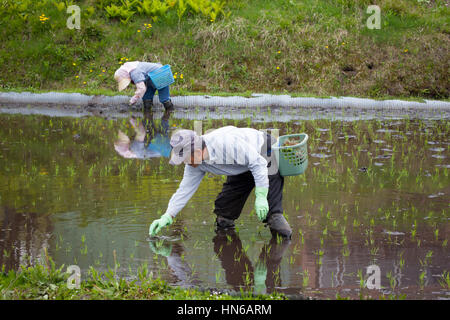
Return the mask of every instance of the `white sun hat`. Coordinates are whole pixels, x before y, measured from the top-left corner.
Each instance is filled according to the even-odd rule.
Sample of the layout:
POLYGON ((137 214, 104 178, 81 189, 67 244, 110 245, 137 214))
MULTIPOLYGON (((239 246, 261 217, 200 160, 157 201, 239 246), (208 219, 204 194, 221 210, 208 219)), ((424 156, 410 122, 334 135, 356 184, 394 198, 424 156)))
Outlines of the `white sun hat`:
POLYGON ((127 62, 124 64, 117 70, 116 71, 114 75, 114 79, 118 82, 118 90, 121 91, 125 89, 130 83, 131 81, 130 72, 136 68, 139 62, 140 61, 134 61, 132 62, 127 62))

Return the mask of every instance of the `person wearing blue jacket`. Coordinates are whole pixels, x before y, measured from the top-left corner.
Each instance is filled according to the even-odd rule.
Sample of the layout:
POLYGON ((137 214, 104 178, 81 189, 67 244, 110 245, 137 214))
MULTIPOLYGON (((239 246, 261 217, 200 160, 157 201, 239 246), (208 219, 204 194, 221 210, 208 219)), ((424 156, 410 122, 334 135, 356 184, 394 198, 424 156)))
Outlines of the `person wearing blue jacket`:
POLYGON ((124 158, 128 158, 145 159, 159 157, 169 158, 171 152, 170 139, 168 135, 169 129, 169 119, 170 113, 166 111, 162 117, 160 126, 155 126, 153 119, 153 113, 150 112, 144 113, 144 118, 139 124, 135 118, 130 118, 130 122, 136 133, 136 135, 132 141, 126 134, 119 129, 118 138, 114 143, 115 150, 124 158))
MULTIPOLYGON (((115 73, 114 77, 118 84, 118 90, 122 91, 131 83, 135 84, 136 88, 134 96, 130 99, 129 104, 133 105, 142 98, 144 108, 144 112, 148 112, 152 110, 153 104, 153 99, 157 89, 155 87, 147 73, 157 70, 163 66, 159 63, 155 63, 134 61, 124 63, 115 73)), ((167 86, 158 90, 159 100, 163 105, 166 111, 173 111, 174 107, 170 97, 170 93, 169 86, 167 86)))

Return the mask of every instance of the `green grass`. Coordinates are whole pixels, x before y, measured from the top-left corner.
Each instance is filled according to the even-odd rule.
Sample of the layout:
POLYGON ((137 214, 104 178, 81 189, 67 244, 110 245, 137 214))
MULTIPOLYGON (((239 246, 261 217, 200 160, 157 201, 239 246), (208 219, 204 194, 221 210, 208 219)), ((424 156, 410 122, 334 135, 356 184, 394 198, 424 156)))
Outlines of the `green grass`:
POLYGON ((81 279, 79 288, 69 288, 68 281, 70 274, 65 272, 67 268, 63 265, 58 268, 50 257, 45 254, 45 260, 31 266, 22 265, 19 271, 11 270, 7 272, 3 269, 0 273, 0 300, 143 300, 188 300, 192 299, 199 300, 266 300, 270 299, 285 300, 286 298, 283 294, 273 293, 269 295, 255 295, 251 292, 242 292, 233 296, 227 293, 213 293, 208 290, 188 289, 171 286, 159 278, 153 278, 152 274, 147 272, 147 266, 143 265, 138 269, 134 280, 127 280, 116 275, 115 270, 111 269, 102 273, 91 266, 86 280, 81 279))
POLYGON ((183 79, 178 78, 171 88, 174 93, 229 95, 256 92, 285 92, 295 95, 318 96, 350 96, 380 98, 386 97, 448 99, 449 23, 449 9, 443 0, 432 1, 428 4, 412 0, 384 0, 374 1, 326 0, 322 1, 256 0, 246 2, 239 0, 227 0, 225 6, 226 17, 220 16, 212 22, 200 14, 187 13, 179 20, 175 9, 168 10, 166 14, 157 18, 136 14, 125 24, 106 17, 106 11, 98 6, 100 1, 92 0, 78 1, 82 13, 80 30, 68 30, 65 25, 68 17, 64 10, 60 11, 53 4, 56 0, 37 0, 20 14, 3 12, 0 16, 0 36, 2 47, 0 54, 0 88, 7 91, 16 88, 84 92, 100 92, 115 91, 114 72, 120 65, 121 58, 144 61, 157 61, 170 64, 174 72, 183 73, 183 79), (381 7, 381 30, 368 30, 365 25, 368 15, 365 10, 370 3, 381 7), (43 23, 39 21, 41 13, 50 18, 43 23), (144 23, 152 23, 151 29, 144 29, 144 23))

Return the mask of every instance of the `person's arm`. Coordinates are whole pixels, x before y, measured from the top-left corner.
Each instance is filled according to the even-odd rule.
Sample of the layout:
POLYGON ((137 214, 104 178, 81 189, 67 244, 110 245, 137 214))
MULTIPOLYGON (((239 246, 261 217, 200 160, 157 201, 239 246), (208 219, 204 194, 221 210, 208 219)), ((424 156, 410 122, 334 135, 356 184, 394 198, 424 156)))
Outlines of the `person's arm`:
POLYGON ((185 165, 184 175, 182 180, 177 190, 170 199, 168 207, 165 213, 158 219, 152 222, 149 229, 149 235, 154 236, 164 227, 173 224, 173 219, 178 213, 186 204, 198 188, 199 185, 204 175, 204 172, 198 169, 192 167, 188 165, 185 165))
POLYGON ((197 168, 187 165, 185 167, 183 178, 176 192, 172 196, 169 202, 166 212, 168 214, 173 218, 181 211, 193 195, 197 190, 205 173, 197 168))
POLYGON ((139 82, 135 83, 136 87, 135 93, 133 97, 130 100, 130 104, 132 104, 136 103, 139 99, 143 98, 144 95, 147 89, 147 88, 144 81, 139 82))

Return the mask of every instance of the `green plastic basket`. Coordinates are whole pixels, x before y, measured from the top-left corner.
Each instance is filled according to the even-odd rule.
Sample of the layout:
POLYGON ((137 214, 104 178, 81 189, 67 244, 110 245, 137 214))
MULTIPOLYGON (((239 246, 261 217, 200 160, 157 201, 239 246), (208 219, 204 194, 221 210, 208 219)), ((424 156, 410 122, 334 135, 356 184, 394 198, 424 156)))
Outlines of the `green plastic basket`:
POLYGON ((278 163, 278 167, 281 175, 284 176, 292 176, 299 175, 304 173, 308 165, 308 156, 307 147, 308 135, 304 133, 299 134, 293 134, 280 136, 275 144, 272 145, 272 149, 275 153, 275 156, 278 163), (290 146, 283 146, 284 142, 290 138, 295 138, 300 140, 300 143, 290 146))

